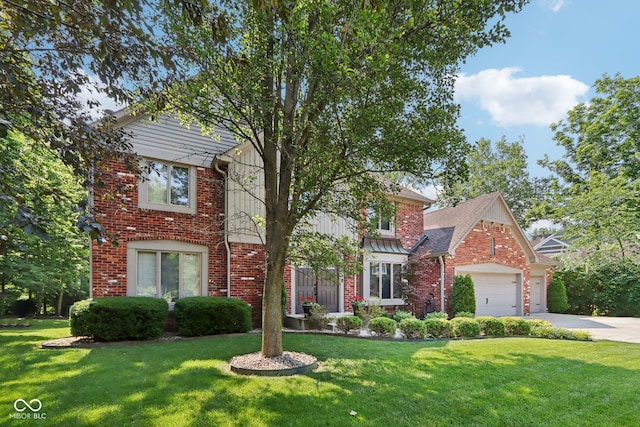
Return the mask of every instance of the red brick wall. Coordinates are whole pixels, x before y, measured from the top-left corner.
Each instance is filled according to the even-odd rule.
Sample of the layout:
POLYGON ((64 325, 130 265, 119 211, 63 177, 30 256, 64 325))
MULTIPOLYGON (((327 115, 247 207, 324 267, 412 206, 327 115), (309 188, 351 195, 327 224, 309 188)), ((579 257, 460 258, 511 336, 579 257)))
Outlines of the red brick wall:
MULTIPOLYGON (((523 271, 523 312, 528 315, 530 311, 530 271, 527 257, 509 228, 498 226, 488 226, 478 223, 469 233, 463 241, 457 248, 454 257, 445 257, 445 304, 447 306, 456 267, 478 264, 494 263, 518 269, 523 271), (490 241, 493 237, 495 244, 495 255, 490 255, 490 241)), ((418 252, 412 257, 412 261, 417 262, 418 266, 416 273, 417 281, 416 291, 422 299, 431 292, 435 295, 438 309, 440 311, 440 266, 437 258, 430 258, 428 254, 418 252), (438 284, 437 288, 432 284, 438 284)))
POLYGON ((105 181, 106 189, 121 189, 116 194, 97 191, 94 197, 94 204, 97 213, 96 217, 106 228, 107 232, 117 235, 119 245, 115 246, 108 242, 102 245, 92 243, 92 289, 94 297, 126 295, 127 280, 126 273, 127 242, 143 240, 172 240, 208 246, 209 258, 208 295, 226 295, 226 254, 223 237, 223 210, 224 198, 221 177, 209 168, 197 168, 197 210, 195 214, 189 214, 138 208, 138 180, 136 176, 128 172, 122 162, 110 161, 106 166, 110 172, 105 181))
POLYGON ((395 222, 395 237, 401 240, 403 247, 409 250, 413 247, 423 233, 423 208, 420 206, 408 204, 398 203, 398 209, 395 222))

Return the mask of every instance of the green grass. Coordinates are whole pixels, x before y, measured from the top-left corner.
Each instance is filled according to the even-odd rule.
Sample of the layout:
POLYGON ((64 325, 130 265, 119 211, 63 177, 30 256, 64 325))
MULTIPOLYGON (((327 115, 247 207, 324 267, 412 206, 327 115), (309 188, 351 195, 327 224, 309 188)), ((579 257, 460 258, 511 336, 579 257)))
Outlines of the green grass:
POLYGON ((609 342, 585 342, 523 338, 484 339, 461 341, 409 342, 365 340, 337 336, 286 334, 283 341, 287 350, 307 352, 318 357, 320 367, 311 374, 280 378, 244 377, 228 372, 227 363, 232 356, 260 350, 260 335, 246 335, 130 345, 115 345, 85 349, 37 349, 44 340, 70 335, 67 322, 60 320, 35 320, 30 328, 0 328, 0 425, 35 424, 10 418, 15 399, 40 399, 47 418, 34 425, 169 426, 540 426, 626 426, 637 425, 640 406, 640 345, 609 342))

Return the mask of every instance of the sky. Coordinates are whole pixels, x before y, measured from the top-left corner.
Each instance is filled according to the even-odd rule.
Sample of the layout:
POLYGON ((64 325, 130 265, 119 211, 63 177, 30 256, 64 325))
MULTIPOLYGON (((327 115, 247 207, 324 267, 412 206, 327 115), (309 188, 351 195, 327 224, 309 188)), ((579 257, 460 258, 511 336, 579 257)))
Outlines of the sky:
POLYGON ((619 73, 625 78, 640 76, 640 0, 533 0, 519 13, 508 16, 505 24, 512 34, 505 43, 484 48, 462 65, 456 84, 456 100, 461 106, 460 126, 464 129, 469 142, 473 143, 482 138, 498 141, 504 136, 509 143, 522 139, 529 160, 529 171, 532 176, 544 176, 550 173, 536 163, 547 153, 551 159, 561 159, 565 151, 553 141, 550 125, 563 119, 572 107, 593 97, 595 93, 591 88, 596 80, 606 74, 613 76, 619 73))

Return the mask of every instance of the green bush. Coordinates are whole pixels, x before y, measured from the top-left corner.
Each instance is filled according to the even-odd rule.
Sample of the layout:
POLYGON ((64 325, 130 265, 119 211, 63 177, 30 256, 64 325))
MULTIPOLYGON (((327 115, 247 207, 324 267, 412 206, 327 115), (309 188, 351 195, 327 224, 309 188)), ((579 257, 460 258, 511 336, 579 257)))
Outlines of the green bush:
POLYGON ((316 330, 323 330, 327 329, 329 322, 328 309, 320 304, 316 304, 311 308, 310 315, 307 319, 306 324, 309 329, 316 330))
POLYGON ((470 275, 465 275, 461 276, 459 275, 454 277, 450 300, 450 313, 469 312, 475 314, 476 308, 474 284, 470 275))
POLYGON ((456 317, 450 321, 453 328, 453 337, 475 337, 480 335, 481 331, 480 326, 476 320, 471 318, 465 317, 456 317))
POLYGON ((556 313, 563 313, 567 311, 568 307, 567 293, 564 282, 558 277, 554 276, 554 277, 548 287, 547 301, 549 312, 556 313))
POLYGON ((524 319, 519 317, 508 316, 500 318, 500 319, 504 325, 506 335, 517 336, 528 336, 530 333, 531 327, 529 323, 524 319))
POLYGON ((426 335, 426 326, 424 322, 415 318, 406 318, 401 320, 399 324, 399 328, 403 336, 408 339, 424 339, 426 335))
POLYGON ((387 337, 391 336, 395 336, 397 323, 392 318, 384 317, 379 317, 369 320, 368 327, 369 331, 373 333, 378 336, 383 336, 387 337))
POLYGON ((526 319, 527 323, 530 325, 531 329, 539 327, 553 327, 552 323, 546 320, 542 319, 526 319))
POLYGON ((480 316, 475 319, 480 326, 481 332, 486 336, 505 336, 505 329, 504 325, 501 320, 491 316, 480 316))
POLYGON ((151 297, 111 297, 86 300, 77 302, 70 308, 70 325, 72 336, 88 336, 98 341, 142 340, 156 338, 163 333, 168 313, 168 305, 165 300, 151 297))
POLYGON ((177 300, 174 307, 174 313, 179 335, 186 336, 198 336, 246 332, 252 329, 250 307, 244 302, 238 299, 222 297, 199 296, 201 297, 188 297, 177 300))
POLYGON ((347 334, 351 331, 361 329, 363 323, 361 317, 355 316, 347 316, 339 317, 336 321, 336 325, 339 330, 347 334))
POLYGON ((425 317, 425 319, 448 319, 449 315, 445 312, 431 312, 433 313, 428 313, 425 317))
POLYGON ((471 312, 467 312, 464 311, 460 312, 455 313, 454 317, 457 318, 463 317, 466 318, 474 318, 475 316, 475 314, 471 312))
POLYGON ((451 338, 453 331, 453 327, 448 319, 442 318, 430 318, 423 320, 426 328, 427 336, 434 338, 451 338))
POLYGON ((401 310, 397 310, 393 315, 392 317, 395 321, 399 323, 403 320, 406 319, 415 319, 415 317, 413 313, 401 310))

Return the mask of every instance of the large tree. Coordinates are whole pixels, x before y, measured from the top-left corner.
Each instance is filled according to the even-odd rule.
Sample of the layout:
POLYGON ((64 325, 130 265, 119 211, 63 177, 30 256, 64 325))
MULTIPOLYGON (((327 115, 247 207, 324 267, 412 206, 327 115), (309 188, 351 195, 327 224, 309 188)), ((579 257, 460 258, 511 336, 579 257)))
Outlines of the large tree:
POLYGON ((504 137, 493 145, 489 139, 480 139, 472 150, 467 154, 466 161, 469 171, 466 179, 448 184, 444 181, 441 186, 442 191, 438 196, 438 203, 444 206, 453 205, 496 191, 501 192, 519 224, 526 227, 531 219, 528 215, 531 208, 537 201, 545 186, 544 180, 537 178, 532 179, 529 173, 527 163, 527 157, 522 141, 507 142, 504 137))
POLYGON ((267 270, 263 298, 263 356, 270 357, 282 354, 281 311, 281 289, 290 238, 298 222, 321 211, 357 217, 359 203, 368 198, 383 199, 388 186, 376 178, 380 172, 402 171, 423 179, 434 175, 453 176, 458 172, 468 146, 456 123, 459 109, 453 100, 453 85, 460 62, 483 46, 504 41, 509 33, 502 23, 508 13, 519 11, 527 0, 424 1, 406 2, 400 1, 256 0, 249 2, 197 0, 177 14, 174 26, 164 31, 176 37, 179 52, 184 55, 195 72, 193 78, 156 97, 156 104, 188 114, 205 125, 226 127, 242 140, 249 141, 260 156, 265 185, 265 214, 267 270), (184 16, 200 25, 185 25, 184 16))
POLYGON ((624 257, 638 254, 638 237, 640 233, 640 109, 640 77, 625 79, 621 76, 610 77, 605 75, 594 83, 596 96, 586 103, 582 103, 570 110, 566 119, 552 126, 555 141, 566 150, 563 159, 553 161, 547 157, 539 162, 553 173, 551 190, 541 210, 565 227, 567 237, 575 237, 574 244, 589 251, 624 257))
MULTIPOLYGON (((110 97, 115 103, 126 104, 145 92, 159 90, 162 82, 178 70, 172 58, 173 50, 161 38, 161 33, 154 30, 157 20, 162 18, 161 7, 165 0, 124 0, 102 1, 68 0, 0 0, 0 142, 7 138, 9 131, 23 133, 30 141, 52 150, 80 176, 87 177, 87 171, 104 158, 118 156, 131 151, 126 134, 107 118, 98 124, 90 125, 103 114, 98 112, 101 98, 110 97)), ((12 198, 21 211, 27 211, 32 207, 20 203, 7 186, 0 186, 0 197, 12 198)), ((42 231, 41 223, 24 216, 24 231, 42 231)), ((99 227, 92 228, 92 220, 83 225, 95 232, 99 227)), ((135 162, 130 162, 131 169, 137 168, 135 162)))

